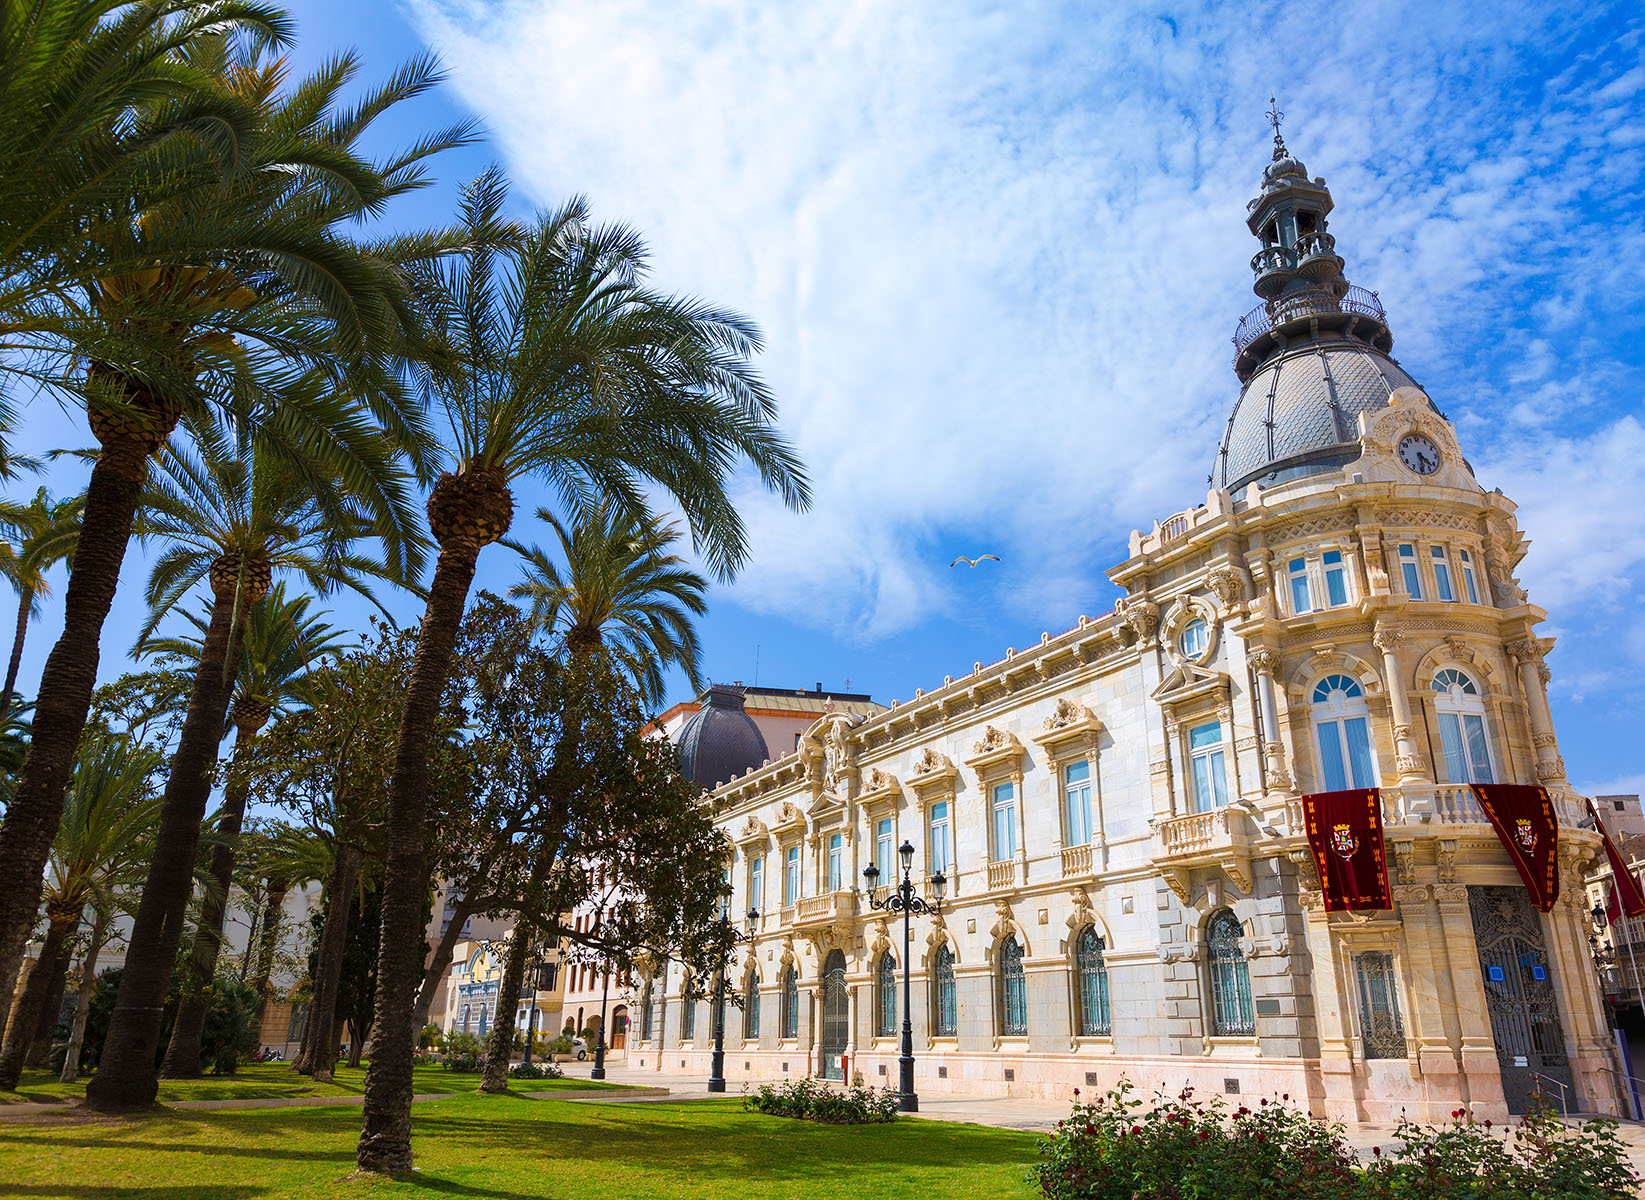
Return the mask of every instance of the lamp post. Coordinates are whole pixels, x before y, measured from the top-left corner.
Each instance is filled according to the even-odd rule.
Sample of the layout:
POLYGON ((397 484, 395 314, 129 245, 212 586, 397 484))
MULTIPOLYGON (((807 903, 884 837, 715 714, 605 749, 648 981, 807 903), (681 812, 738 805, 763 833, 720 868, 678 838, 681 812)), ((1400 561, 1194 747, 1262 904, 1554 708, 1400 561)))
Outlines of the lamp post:
POLYGON ((904 918, 902 1031, 899 1064, 899 1110, 906 1112, 918 1112, 918 1099, 914 1086, 914 1064, 911 1013, 910 953, 911 945, 911 916, 916 913, 935 916, 941 913, 946 881, 945 875, 939 871, 929 879, 935 897, 929 901, 918 895, 910 876, 915 849, 906 839, 898 849, 903 877, 882 901, 877 895, 880 870, 872 863, 862 871, 868 887, 869 903, 874 910, 903 913, 904 918))
MULTIPOLYGON (((723 1051, 725 994, 728 987, 728 973, 730 954, 729 947, 722 956, 721 965, 716 983, 714 1007, 715 1011, 714 1041, 711 1057, 711 1072, 707 1084, 707 1090, 712 1093, 725 1093, 726 1081, 723 1073, 724 1055, 723 1051)), ((750 908, 746 922, 747 936, 751 938, 756 930, 759 917, 757 909, 750 908)), ((730 923, 729 912, 724 912, 720 918, 721 924, 729 929, 730 923)), ((741 939, 733 932, 730 936, 732 944, 741 939)))
POLYGON ((607 1001, 609 988, 609 969, 602 958, 602 991, 600 1023, 597 1032, 595 1062, 590 1074, 591 1080, 604 1080, 606 1076, 605 1064, 606 1042, 605 1034, 607 1001))
POLYGON ((523 1065, 529 1065, 532 1060, 532 1046, 537 1009, 536 996, 541 987, 541 976, 544 960, 540 952, 533 955, 526 965, 528 1012, 523 1058, 523 1065))

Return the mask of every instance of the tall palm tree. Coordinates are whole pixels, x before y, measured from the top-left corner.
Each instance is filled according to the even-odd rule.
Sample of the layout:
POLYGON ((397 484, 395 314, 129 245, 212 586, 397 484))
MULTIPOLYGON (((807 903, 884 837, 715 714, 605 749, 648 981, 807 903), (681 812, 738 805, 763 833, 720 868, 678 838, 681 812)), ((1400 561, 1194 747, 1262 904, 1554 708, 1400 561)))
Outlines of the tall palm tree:
MULTIPOLYGON (((213 427, 193 430, 197 456, 170 447, 161 453, 139 523, 141 536, 170 542, 153 567, 148 592, 152 612, 144 635, 203 583, 211 596, 194 667, 193 690, 166 784, 159 842, 129 939, 128 959, 100 1059, 96 1096, 102 1105, 149 1104, 157 1086, 154 1062, 163 1006, 189 903, 200 823, 206 811, 248 617, 266 595, 274 571, 296 572, 317 592, 348 586, 371 598, 368 578, 392 577, 389 568, 355 553, 354 545, 369 537, 399 566, 420 562, 419 535, 407 494, 408 479, 378 438, 356 448, 352 458, 364 469, 389 519, 376 520, 354 491, 315 467, 299 472, 288 456, 274 456, 257 441, 232 439, 213 427)), ((167 1072, 198 1076, 198 1028, 203 1025, 208 978, 194 981, 198 1003, 167 1072)), ((243 790, 224 818, 214 871, 226 890, 245 800, 243 790)), ((214 944, 222 913, 208 907, 201 931, 214 944)), ((241 714, 260 728, 267 711, 253 695, 241 714)))
MULTIPOLYGON (((359 144, 383 112, 435 85, 439 75, 429 60, 416 60, 346 110, 339 99, 359 68, 349 55, 333 59, 308 79, 290 82, 284 62, 264 58, 288 25, 261 5, 156 0, 124 6, 101 5, 109 23, 133 10, 150 22, 132 38, 149 73, 96 111, 103 124, 74 144, 93 147, 128 123, 168 130, 192 104, 219 116, 180 148, 149 148, 133 181, 159 180, 105 199, 102 218, 63 228, 83 249, 66 285, 46 289, 35 323, 19 325, 0 296, 0 348, 88 364, 78 375, 63 369, 45 380, 82 400, 99 447, 66 600, 64 630, 41 675, 31 751, 0 832, 0 862, 15 885, 0 890, 0 995, 12 987, 96 672, 99 636, 113 596, 150 455, 164 443, 185 411, 206 420, 225 411, 294 461, 330 459, 330 473, 360 485, 363 471, 342 449, 375 426, 396 445, 415 451, 422 435, 421 414, 384 365, 417 346, 403 283, 405 264, 447 250, 450 240, 430 234, 359 243, 353 233, 392 198, 426 184, 426 158, 469 137, 466 127, 431 134, 381 162, 367 158, 359 144), (223 37, 251 25, 262 38, 223 37), (192 37, 173 36, 198 15, 192 37)), ((43 43, 14 22, 0 29, 0 80, 18 58, 41 54, 43 43)), ((110 62, 72 57, 85 71, 125 72, 130 45, 101 46, 110 62)), ((92 1087, 91 1103, 109 1107, 146 1099, 112 1094, 118 1071, 92 1087)), ((21 271, 7 251, 7 232, 0 228, 0 271, 21 271)), ((54 13, 68 5, 72 0, 41 0, 54 13)))
MULTIPOLYGON (((208 1005, 208 990, 214 978, 241 829, 250 788, 247 767, 253 742, 269 719, 301 696, 310 668, 327 655, 346 650, 345 638, 322 619, 325 614, 309 614, 312 597, 301 595, 287 599, 283 581, 249 611, 229 721, 236 734, 209 866, 217 889, 205 898, 190 957, 190 971, 161 1070, 166 1077, 197 1077, 201 1072, 201 1042, 208 1005)), ((201 637, 150 642, 151 650, 168 655, 197 658, 209 623, 190 615, 201 637)))
POLYGON ((533 623, 562 640, 569 653, 605 653, 633 681, 646 704, 659 705, 664 697, 663 669, 678 664, 696 690, 702 686, 699 665, 700 648, 693 619, 705 613, 708 581, 669 549, 681 537, 678 528, 648 513, 604 502, 585 506, 569 528, 548 510, 539 508, 537 516, 554 530, 565 565, 564 570, 540 548, 520 549, 527 559, 526 577, 509 591, 511 597, 531 600, 533 623))
POLYGON ((152 851, 160 803, 154 784, 164 760, 160 751, 132 742, 128 737, 99 730, 89 733, 82 745, 49 861, 44 894, 47 925, 41 953, 12 1012, 0 1057, 0 1088, 13 1091, 34 1037, 53 972, 48 968, 88 907, 100 915, 114 912, 117 892, 139 878, 143 858, 152 851))
POLYGON ((366 1171, 409 1169, 414 995, 421 967, 423 903, 427 886, 423 850, 429 746, 479 551, 508 534, 514 506, 511 484, 527 475, 544 481, 568 501, 604 497, 639 508, 646 483, 658 485, 681 505, 701 552, 722 575, 734 573, 747 555, 746 533, 729 495, 728 476, 745 461, 794 508, 810 502, 803 467, 774 426, 775 401, 748 361, 761 345, 755 328, 736 314, 648 291, 643 284, 645 246, 622 226, 591 228, 581 200, 543 217, 516 239, 500 219, 507 189, 494 170, 465 189, 460 215, 473 245, 422 275, 438 343, 462 369, 425 377, 430 406, 450 424, 449 464, 430 494, 427 516, 439 551, 402 714, 390 787, 374 1045, 356 1162, 366 1171))
POLYGON ((256 947, 248 945, 247 953, 254 963, 249 982, 259 998, 253 1022, 260 1029, 271 993, 270 981, 279 944, 285 900, 291 891, 312 881, 327 878, 331 872, 334 843, 291 825, 281 824, 259 834, 249 851, 253 859, 248 865, 253 876, 261 881, 263 911, 257 926, 256 947))
POLYGON ((49 569, 72 558, 79 535, 83 497, 53 502, 42 487, 28 504, 0 504, 0 527, 7 539, 0 543, 0 575, 12 584, 19 597, 17 620, 10 657, 0 698, 0 714, 8 712, 13 698, 27 631, 32 618, 39 614, 41 599, 51 596, 46 576, 49 569))

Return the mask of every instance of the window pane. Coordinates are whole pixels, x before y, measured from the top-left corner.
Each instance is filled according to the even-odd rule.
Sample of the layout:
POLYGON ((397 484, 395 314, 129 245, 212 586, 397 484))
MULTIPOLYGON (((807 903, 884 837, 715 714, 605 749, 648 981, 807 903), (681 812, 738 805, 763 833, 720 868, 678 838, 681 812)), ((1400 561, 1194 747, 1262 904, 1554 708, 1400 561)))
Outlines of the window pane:
POLYGON ((1446 762, 1446 781, 1450 783, 1470 783, 1458 716, 1453 713, 1440 712, 1438 716, 1443 751, 1446 762))
POLYGON ((937 1036, 955 1036, 957 1025, 956 991, 952 951, 945 945, 939 949, 936 959, 936 994, 935 1031, 937 1036))
POLYGON ((1219 749, 1209 756, 1210 771, 1215 805, 1220 808, 1227 805, 1226 780, 1224 766, 1224 753, 1219 749))
POLYGON ((1436 583, 1436 592, 1439 599, 1447 602, 1454 601, 1455 597, 1452 587, 1449 564, 1444 548, 1436 545, 1431 547, 1436 583))
POLYGON ((1230 911, 1223 910, 1213 916, 1207 927, 1208 961, 1212 998, 1212 1026, 1214 1034, 1222 1036, 1249 1036, 1255 1032, 1248 968, 1239 942, 1242 932, 1240 924, 1230 911))
POLYGON ((1472 713, 1464 716, 1468 752, 1473 772, 1469 782, 1491 783, 1493 780, 1483 718, 1472 713))
POLYGON ((1465 549, 1459 552, 1466 595, 1470 604, 1478 604, 1479 600, 1470 552, 1465 549))
POLYGON ((1419 572, 1413 545, 1402 545, 1399 550, 1403 581, 1406 592, 1411 598, 1420 600, 1422 596, 1419 572))
POLYGON ((1194 727, 1190 733, 1190 745, 1192 749, 1199 749, 1212 746, 1219 745, 1222 739, 1220 722, 1211 722, 1194 727))
POLYGON ((1306 574, 1293 574, 1291 578, 1291 590, 1293 610, 1294 614, 1302 614, 1312 611, 1306 574))
POLYGON ((1083 760, 1067 765, 1065 772, 1065 777, 1068 783, 1072 784, 1084 782, 1090 778, 1090 763, 1083 760))
POLYGON ((1318 740, 1321 757, 1321 771, 1324 791, 1345 790, 1349 785, 1341 742, 1339 723, 1334 720, 1318 724, 1318 740))
POLYGON ((1081 936, 1078 945, 1076 966, 1078 977, 1078 998, 1079 1004, 1078 1025, 1080 1036, 1107 1036, 1111 1031, 1107 972, 1103 956, 1103 941, 1088 927, 1081 936))
POLYGON ((1384 951, 1355 955, 1356 976, 1360 995, 1361 1028, 1365 1057, 1369 1059, 1404 1058, 1408 1053, 1398 1006, 1392 956, 1384 951))
POLYGON ((1343 721, 1343 734, 1347 745, 1352 784, 1355 788, 1369 788, 1375 786, 1375 777, 1369 742, 1367 720, 1361 716, 1343 721))
POLYGON ((994 819, 994 861, 1001 861, 1013 856, 1016 850, 1015 810, 1011 785, 1003 785, 995 792, 994 819))
POLYGON ((1025 979, 1021 959, 1022 951, 1013 938, 1007 938, 1000 948, 1000 979, 1002 1006, 1002 1034, 1020 1036, 1027 1033, 1025 979))
POLYGON ((827 866, 828 876, 828 890, 833 891, 840 890, 842 883, 842 835, 834 834, 829 837, 827 866))
POLYGON ((1195 811, 1202 812, 1209 811, 1214 805, 1214 795, 1209 776, 1209 762, 1207 756, 1195 756, 1192 761, 1195 811))

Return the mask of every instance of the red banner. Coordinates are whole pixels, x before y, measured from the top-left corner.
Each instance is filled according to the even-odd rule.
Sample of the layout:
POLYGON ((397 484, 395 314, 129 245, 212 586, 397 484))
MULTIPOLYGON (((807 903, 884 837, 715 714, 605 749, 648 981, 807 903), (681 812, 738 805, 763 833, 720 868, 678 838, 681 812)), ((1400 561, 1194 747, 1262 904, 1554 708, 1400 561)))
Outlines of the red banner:
POLYGON ((1619 902, 1622 912, 1631 918, 1645 913, 1645 894, 1641 890, 1639 882, 1627 868, 1604 827, 1594 806, 1590 800, 1589 809, 1596 828, 1603 838, 1606 855, 1612 872, 1614 883, 1611 895, 1613 902, 1619 902))
POLYGON ((1373 788, 1310 794, 1302 797, 1305 828, 1320 880, 1326 911, 1390 909, 1392 905, 1386 866, 1380 791, 1373 788))
POLYGON ((1558 825, 1547 790, 1541 786, 1500 784, 1472 784, 1475 795, 1540 911, 1549 912, 1557 899, 1559 888, 1557 861, 1558 825))

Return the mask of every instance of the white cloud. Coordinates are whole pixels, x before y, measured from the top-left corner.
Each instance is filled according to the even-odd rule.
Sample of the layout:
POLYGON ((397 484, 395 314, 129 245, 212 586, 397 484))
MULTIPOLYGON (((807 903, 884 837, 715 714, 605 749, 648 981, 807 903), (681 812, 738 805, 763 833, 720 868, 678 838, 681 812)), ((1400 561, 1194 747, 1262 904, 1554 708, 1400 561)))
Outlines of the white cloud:
POLYGON ((1316 5, 1271 6, 1257 28, 1248 8, 1194 10, 1174 19, 1111 5, 1073 20, 1055 6, 689 4, 635 0, 411 0, 416 18, 467 101, 483 114, 524 191, 541 204, 585 190, 600 217, 634 222, 652 243, 661 280, 755 315, 770 336, 764 364, 815 482, 816 510, 799 519, 750 494, 755 559, 734 588, 739 604, 868 641, 965 606, 945 565, 953 550, 1001 552, 1012 573, 985 602, 1054 623, 1111 595, 1099 572, 1123 551, 1126 530, 1197 502, 1236 384, 1228 366, 1226 334, 1249 305, 1244 204, 1267 157, 1261 114, 1271 80, 1283 80, 1290 144, 1336 191, 1335 229, 1353 279, 1382 289, 1406 360, 1540 524, 1532 532, 1575 551, 1574 570, 1533 565, 1543 602, 1584 603, 1611 572, 1636 568, 1645 549, 1585 507, 1572 479, 1624 503, 1639 482, 1638 423, 1619 420, 1583 437, 1559 429, 1559 415, 1599 404, 1591 387, 1557 386, 1554 363, 1580 346, 1580 320, 1606 286, 1637 295, 1640 221, 1611 223, 1605 245, 1591 240, 1595 189, 1631 187, 1642 162, 1632 76, 1582 63, 1542 99, 1507 94, 1529 51, 1557 20, 1533 6, 1492 16, 1364 3, 1321 23, 1316 5), (1479 340, 1536 308, 1547 337, 1479 340), (1535 442, 1497 444, 1509 423, 1535 442))

